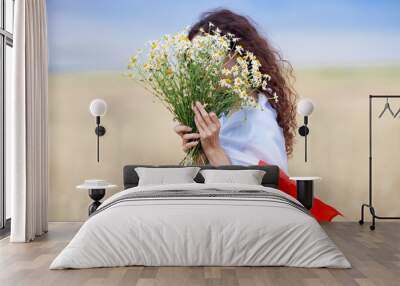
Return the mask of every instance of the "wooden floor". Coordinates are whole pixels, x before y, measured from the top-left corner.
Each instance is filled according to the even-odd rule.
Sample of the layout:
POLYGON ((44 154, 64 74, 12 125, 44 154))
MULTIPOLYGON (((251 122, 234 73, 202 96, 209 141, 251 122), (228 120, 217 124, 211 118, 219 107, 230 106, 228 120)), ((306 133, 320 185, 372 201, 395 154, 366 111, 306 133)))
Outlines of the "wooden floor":
POLYGON ((48 270, 48 266, 54 258, 58 254, 80 227, 81 223, 51 223, 49 233, 41 239, 29 244, 10 244, 7 238, 0 241, 0 286, 35 285, 66 285, 70 286, 81 285, 138 285, 142 286, 163 285, 171 286, 188 285, 225 285, 230 286, 241 285, 245 286, 278 285, 380 285, 385 286, 400 285, 400 223, 390 222, 380 222, 375 232, 371 232, 366 225, 360 226, 356 223, 347 223, 340 222, 324 225, 324 228, 351 262, 354 268, 348 270, 328 269, 310 269, 279 267, 132 267, 77 270, 48 270))

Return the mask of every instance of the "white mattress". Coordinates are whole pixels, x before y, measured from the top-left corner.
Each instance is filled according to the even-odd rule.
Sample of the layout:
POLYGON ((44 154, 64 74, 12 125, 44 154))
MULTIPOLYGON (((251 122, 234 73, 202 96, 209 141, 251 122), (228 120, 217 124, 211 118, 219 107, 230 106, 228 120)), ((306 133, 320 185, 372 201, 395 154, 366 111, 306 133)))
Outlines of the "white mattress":
POLYGON ((50 269, 104 267, 136 265, 157 266, 278 266, 351 268, 350 264, 313 217, 288 204, 254 198, 199 198, 195 197, 175 198, 157 198, 123 201, 113 204, 115 200, 132 192, 175 190, 203 190, 213 188, 219 190, 260 190, 280 195, 295 202, 293 198, 275 189, 251 185, 212 184, 185 184, 181 185, 149 186, 132 188, 116 194, 105 201, 101 206, 104 210, 89 218, 72 240, 51 264, 50 269))

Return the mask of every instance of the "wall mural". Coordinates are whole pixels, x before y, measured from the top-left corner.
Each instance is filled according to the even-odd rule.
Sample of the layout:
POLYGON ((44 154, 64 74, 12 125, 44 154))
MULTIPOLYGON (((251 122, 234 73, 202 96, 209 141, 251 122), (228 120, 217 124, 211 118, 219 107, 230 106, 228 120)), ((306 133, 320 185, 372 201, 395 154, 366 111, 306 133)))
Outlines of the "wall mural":
MULTIPOLYGON (((89 178, 102 178, 121 186, 122 167, 127 164, 255 164, 272 164, 280 166, 289 194, 294 188, 287 179, 288 175, 310 175, 324 178, 317 185, 320 197, 340 210, 346 219, 355 219, 358 213, 358 201, 364 198, 367 181, 365 177, 367 149, 367 98, 370 93, 400 93, 400 20, 397 14, 400 4, 396 1, 337 1, 323 4, 318 1, 223 1, 107 1, 103 0, 73 1, 49 0, 47 4, 49 27, 49 90, 51 166, 50 220, 79 220, 85 217, 87 200, 71 206, 68 202, 71 192, 78 202, 83 196, 73 190, 78 183, 89 178), (104 132, 100 140, 94 131, 93 116, 100 122, 100 116, 88 107, 97 98, 106 101, 107 113, 103 112, 101 122, 104 132), (303 116, 310 117, 307 154, 308 160, 304 162, 304 141, 296 129, 303 124, 303 116), (312 113, 296 115, 296 101, 306 97, 316 107, 312 113)), ((319 207, 324 210, 321 220, 330 220, 337 212, 318 200, 319 207)), ((397 133, 389 146, 382 147, 382 165, 387 157, 393 160, 393 154, 385 149, 400 143, 397 133)), ((397 179, 391 179, 380 184, 391 190, 397 179)), ((393 125, 381 125, 380 132, 392 133, 393 125)), ((388 215, 392 210, 386 207, 388 215)))

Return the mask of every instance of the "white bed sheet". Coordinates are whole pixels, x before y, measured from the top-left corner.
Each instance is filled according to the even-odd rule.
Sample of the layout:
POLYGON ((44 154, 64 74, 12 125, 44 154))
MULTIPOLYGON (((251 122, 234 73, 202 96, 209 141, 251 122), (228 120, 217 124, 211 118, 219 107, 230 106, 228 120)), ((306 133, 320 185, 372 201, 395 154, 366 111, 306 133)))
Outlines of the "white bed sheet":
MULTIPOLYGON (((351 268, 350 264, 313 217, 289 205, 260 199, 230 198, 164 198, 121 202, 105 209, 87 220, 72 240, 51 264, 50 269, 106 267, 135 265, 156 266, 278 266, 351 268)), ((282 195, 294 201, 291 197, 275 189, 252 185, 212 184, 195 184, 187 184, 137 187, 120 192, 106 200, 100 208, 104 207, 120 197, 133 192, 173 190, 197 190, 214 189, 231 191, 236 190, 262 190, 282 195)))

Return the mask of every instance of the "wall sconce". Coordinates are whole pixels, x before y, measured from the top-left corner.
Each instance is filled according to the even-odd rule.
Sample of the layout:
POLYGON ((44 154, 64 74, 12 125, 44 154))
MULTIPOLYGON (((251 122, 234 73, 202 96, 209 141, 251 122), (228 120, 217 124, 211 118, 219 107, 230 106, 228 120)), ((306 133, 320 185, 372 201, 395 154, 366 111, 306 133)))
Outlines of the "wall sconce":
POLYGON ((297 112, 301 115, 304 116, 304 123, 298 130, 299 134, 304 137, 305 137, 305 162, 307 162, 307 135, 308 135, 310 131, 308 127, 308 116, 312 113, 314 109, 314 105, 311 100, 307 99, 303 99, 298 102, 297 108, 297 112))
POLYGON ((100 117, 105 115, 105 114, 107 110, 107 105, 105 101, 101 99, 95 99, 91 101, 90 106, 90 112, 96 119, 96 124, 95 133, 97 136, 97 162, 99 162, 99 137, 104 135, 106 133, 106 129, 102 126, 100 124, 100 117))

